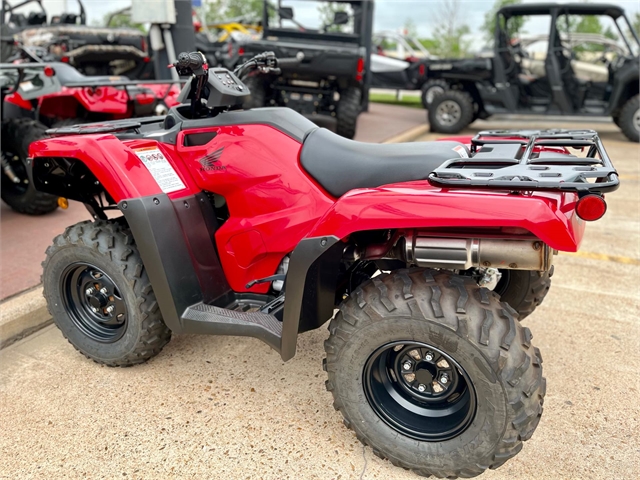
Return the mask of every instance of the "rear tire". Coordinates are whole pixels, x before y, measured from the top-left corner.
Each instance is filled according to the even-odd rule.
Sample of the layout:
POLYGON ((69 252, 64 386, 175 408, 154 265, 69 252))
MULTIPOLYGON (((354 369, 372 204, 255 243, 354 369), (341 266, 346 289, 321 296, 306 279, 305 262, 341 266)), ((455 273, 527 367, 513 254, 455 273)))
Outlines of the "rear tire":
POLYGON ((458 90, 449 90, 435 97, 429 108, 428 117, 432 132, 453 134, 458 133, 468 126, 474 120, 474 103, 472 97, 466 92, 458 90))
POLYGON ((427 81, 423 86, 421 95, 422 103, 425 109, 428 110, 433 101, 435 97, 449 90, 450 86, 446 81, 439 79, 433 79, 427 81))
POLYGON ((72 345, 82 354, 98 363, 114 367, 124 367, 142 363, 157 355, 170 340, 171 333, 164 323, 154 292, 130 231, 114 221, 85 221, 67 228, 63 234, 56 237, 52 245, 47 249, 42 278, 47 307, 55 323, 72 345))
POLYGON ((45 138, 46 127, 39 122, 29 119, 15 119, 2 123, 2 155, 20 182, 15 184, 3 171, 1 178, 1 198, 14 210, 20 213, 32 215, 42 215, 54 211, 58 206, 58 197, 41 192, 35 189, 28 177, 27 170, 27 162, 29 146, 32 142, 45 138))
POLYGON ((521 270, 501 270, 502 276, 494 291, 499 295, 501 301, 509 304, 513 309, 517 311, 521 320, 532 314, 537 307, 543 302, 550 289, 553 272, 553 265, 550 270, 546 272, 529 271, 521 270))
POLYGON ((631 141, 636 142, 640 142, 640 95, 636 95, 627 101, 621 110, 618 119, 620 128, 624 135, 631 141))
POLYGON ((517 454, 536 429, 541 416, 546 383, 543 377, 539 350, 531 345, 531 331, 519 324, 516 313, 493 293, 477 285, 473 279, 443 271, 410 269, 376 277, 360 286, 343 303, 329 327, 330 335, 325 343, 327 380, 326 385, 334 398, 334 407, 343 414, 345 426, 354 430, 360 442, 370 446, 377 456, 388 459, 395 465, 425 476, 434 475, 439 478, 474 477, 488 468, 497 468, 517 454), (427 421, 409 421, 421 412, 426 412, 438 405, 436 378, 442 379, 442 373, 435 368, 447 368, 453 362, 452 379, 448 387, 442 383, 441 409, 427 421), (441 430, 440 437, 425 438, 426 428, 436 432, 437 424, 441 430), (415 382, 424 382, 431 391, 415 390, 415 382), (387 357, 379 362, 377 356, 382 348, 387 348, 387 357), (472 417, 466 410, 472 405, 467 398, 476 398, 472 417), (429 348, 435 355, 434 365, 429 366, 429 348), (374 364, 387 367, 373 371, 370 366, 373 358, 374 364), (449 359, 442 367, 440 357, 449 359), (413 379, 407 377, 406 370, 414 374, 413 379), (410 428, 421 435, 406 433, 410 428), (410 366, 404 367, 408 357, 410 366), (472 386, 461 383, 461 378, 472 386))
POLYGON ((356 132, 357 120, 361 110, 362 91, 358 88, 352 87, 340 93, 340 100, 337 109, 337 122, 336 133, 341 136, 350 139, 354 138, 356 132))

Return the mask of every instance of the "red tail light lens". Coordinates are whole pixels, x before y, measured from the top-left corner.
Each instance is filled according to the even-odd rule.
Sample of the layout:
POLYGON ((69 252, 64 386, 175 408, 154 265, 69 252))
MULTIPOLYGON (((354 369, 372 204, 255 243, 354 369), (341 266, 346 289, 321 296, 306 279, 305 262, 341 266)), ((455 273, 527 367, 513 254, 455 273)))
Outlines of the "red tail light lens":
POLYGON ((357 65, 356 78, 357 81, 361 81, 363 80, 364 68, 364 59, 359 57, 357 65))
POLYGON ((45 76, 49 77, 53 77, 55 74, 55 70, 50 66, 46 66, 43 71, 44 71, 45 76))
POLYGON ((70 60, 69 57, 64 56, 64 57, 61 58, 61 62, 65 63, 69 63, 70 60))
POLYGON ((238 55, 240 56, 244 56, 245 52, 245 51, 244 47, 240 47, 238 50, 238 55))
POLYGON ((590 194, 580 198, 576 205, 576 214, 582 219, 586 221, 595 221, 601 218, 605 213, 607 209, 606 203, 603 197, 594 194, 590 194))
POLYGON ((147 105, 152 103, 155 101, 155 97, 152 95, 144 93, 140 93, 135 96, 136 102, 140 105, 147 105))

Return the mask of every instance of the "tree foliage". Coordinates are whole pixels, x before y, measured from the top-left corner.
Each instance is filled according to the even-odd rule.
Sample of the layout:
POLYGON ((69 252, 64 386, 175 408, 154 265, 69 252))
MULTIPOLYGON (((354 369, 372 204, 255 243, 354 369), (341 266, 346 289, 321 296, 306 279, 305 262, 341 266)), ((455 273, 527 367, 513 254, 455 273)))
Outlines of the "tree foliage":
POLYGON ((219 23, 231 19, 239 17, 243 17, 247 20, 258 21, 262 18, 263 0, 208 0, 206 3, 205 16, 205 20, 208 24, 215 23, 219 23))
POLYGON ((147 28, 142 24, 132 22, 130 12, 117 13, 115 12, 111 12, 104 15, 102 25, 110 27, 118 28, 122 28, 124 27, 137 29, 144 33, 147 33, 147 28))
POLYGON ((461 20, 460 0, 441 0, 439 9, 435 17, 439 20, 433 32, 432 46, 428 48, 430 52, 440 57, 449 58, 459 58, 467 55, 470 47, 470 43, 465 37, 471 33, 469 26, 461 20))
MULTIPOLYGON (((481 27, 481 30, 484 34, 489 44, 493 44, 494 40, 497 12, 503 7, 511 5, 520 4, 522 0, 496 0, 491 10, 485 14, 484 21, 481 27)), ((506 31, 510 38, 514 37, 519 33, 521 33, 523 25, 527 18, 523 16, 511 17, 505 26, 503 18, 502 20, 502 28, 506 31)))
POLYGON ((350 19, 350 23, 345 25, 333 25, 335 14, 338 12, 348 12, 346 5, 344 4, 333 2, 323 2, 318 5, 318 11, 320 18, 320 22, 322 26, 328 26, 326 30, 328 32, 346 32, 353 28, 349 26, 352 25, 353 19, 350 19))

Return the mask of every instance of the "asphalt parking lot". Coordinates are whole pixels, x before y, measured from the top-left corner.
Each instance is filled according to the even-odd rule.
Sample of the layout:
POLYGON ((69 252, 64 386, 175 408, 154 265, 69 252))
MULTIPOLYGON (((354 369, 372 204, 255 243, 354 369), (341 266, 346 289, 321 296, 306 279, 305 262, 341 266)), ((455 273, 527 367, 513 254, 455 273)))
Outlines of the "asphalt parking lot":
MULTIPOLYGON (((258 340, 245 338, 176 336, 159 356, 144 365, 127 369, 101 367, 77 354, 53 326, 32 336, 0 351, 0 415, 3 420, 3 434, 0 438, 0 478, 60 478, 367 479, 413 479, 417 477, 375 457, 369 448, 364 449, 331 406, 332 397, 325 389, 321 362, 324 355, 322 343, 328 334, 325 328, 300 336, 297 356, 285 365, 277 353, 258 340)), ((640 451, 640 412, 638 407, 640 359, 639 323, 640 235, 640 146, 628 142, 612 123, 596 125, 623 181, 620 190, 607 196, 609 209, 603 220, 588 226, 581 254, 556 256, 552 288, 544 304, 524 322, 534 333, 534 342, 541 350, 548 384, 544 413, 539 428, 520 454, 497 471, 487 471, 481 479, 565 479, 638 478, 640 451)), ((474 129, 557 126, 559 124, 512 120, 474 123, 474 129)), ((581 123, 569 126, 590 127, 581 123)))

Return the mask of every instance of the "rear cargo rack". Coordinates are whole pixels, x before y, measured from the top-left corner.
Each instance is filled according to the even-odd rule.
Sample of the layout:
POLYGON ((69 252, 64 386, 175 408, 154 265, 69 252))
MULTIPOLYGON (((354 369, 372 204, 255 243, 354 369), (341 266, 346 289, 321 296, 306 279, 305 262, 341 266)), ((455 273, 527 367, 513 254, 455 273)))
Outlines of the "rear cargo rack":
POLYGON ((428 180, 431 185, 443 188, 458 188, 495 189, 517 191, 558 190, 577 192, 581 194, 612 192, 620 186, 618 175, 596 131, 590 130, 523 130, 517 131, 493 130, 479 132, 472 140, 470 157, 449 160, 429 174, 428 180), (585 157, 572 156, 566 148, 588 149, 585 157))

